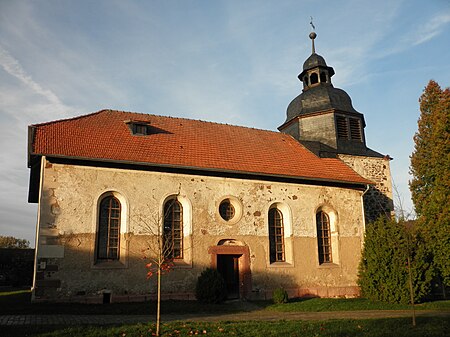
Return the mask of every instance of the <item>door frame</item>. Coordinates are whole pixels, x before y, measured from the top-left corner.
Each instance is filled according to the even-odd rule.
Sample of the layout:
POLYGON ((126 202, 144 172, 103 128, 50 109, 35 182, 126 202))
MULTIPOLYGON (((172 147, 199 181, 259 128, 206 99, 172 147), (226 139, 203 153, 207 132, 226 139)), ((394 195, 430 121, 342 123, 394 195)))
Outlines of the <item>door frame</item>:
POLYGON ((251 278, 250 263, 250 257, 249 250, 248 246, 218 245, 220 246, 213 246, 209 247, 208 252, 211 256, 211 268, 217 269, 217 255, 240 255, 238 262, 239 272, 239 298, 247 298, 251 292, 252 284, 251 278))

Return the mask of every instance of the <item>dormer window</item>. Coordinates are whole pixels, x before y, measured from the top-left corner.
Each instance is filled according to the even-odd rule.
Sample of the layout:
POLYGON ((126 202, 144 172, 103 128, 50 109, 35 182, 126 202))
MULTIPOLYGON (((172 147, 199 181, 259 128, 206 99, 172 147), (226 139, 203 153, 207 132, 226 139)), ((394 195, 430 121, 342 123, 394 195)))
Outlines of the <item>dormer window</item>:
POLYGON ((142 136, 149 135, 150 133, 150 125, 148 122, 140 121, 126 121, 125 123, 127 124, 131 131, 133 135, 142 136))
POLYGON ((148 134, 147 129, 147 125, 143 124, 132 124, 133 134, 138 135, 146 135, 148 134))

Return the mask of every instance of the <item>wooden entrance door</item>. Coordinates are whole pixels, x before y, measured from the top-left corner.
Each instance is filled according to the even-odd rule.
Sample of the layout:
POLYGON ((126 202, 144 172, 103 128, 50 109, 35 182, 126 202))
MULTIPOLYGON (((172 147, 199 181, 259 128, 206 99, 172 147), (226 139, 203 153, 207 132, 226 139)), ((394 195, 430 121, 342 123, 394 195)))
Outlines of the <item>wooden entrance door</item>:
POLYGON ((239 259, 240 255, 217 255, 217 269, 224 279, 226 284, 227 292, 227 299, 239 299, 239 259))

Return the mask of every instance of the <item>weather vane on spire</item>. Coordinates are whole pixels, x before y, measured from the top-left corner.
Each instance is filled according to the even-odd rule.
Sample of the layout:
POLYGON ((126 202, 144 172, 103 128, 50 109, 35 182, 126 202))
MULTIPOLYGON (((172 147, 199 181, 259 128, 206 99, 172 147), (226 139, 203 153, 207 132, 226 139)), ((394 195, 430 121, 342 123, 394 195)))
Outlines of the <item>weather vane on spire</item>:
POLYGON ((312 41, 312 54, 315 54, 315 47, 314 40, 317 36, 317 34, 315 32, 315 27, 313 23, 313 18, 314 17, 310 16, 311 19, 310 24, 313 29, 313 30, 309 35, 309 36, 312 41))
POLYGON ((315 27, 313 23, 313 18, 314 17, 310 16, 311 19, 310 24, 314 32, 315 28, 315 27))

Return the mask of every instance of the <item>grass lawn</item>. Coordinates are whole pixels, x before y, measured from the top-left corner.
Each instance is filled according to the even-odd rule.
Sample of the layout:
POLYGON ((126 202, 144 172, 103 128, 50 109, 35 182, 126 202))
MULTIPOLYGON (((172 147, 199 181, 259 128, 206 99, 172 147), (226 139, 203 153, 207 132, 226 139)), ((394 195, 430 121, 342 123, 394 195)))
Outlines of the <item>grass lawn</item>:
MULTIPOLYGON (((115 303, 106 305, 98 304, 56 303, 35 303, 31 304, 30 299, 31 294, 29 290, 20 289, 13 291, 0 291, 0 315, 15 314, 108 314, 121 314, 126 315, 141 314, 155 314, 156 308, 155 302, 115 303)), ((372 302, 366 299, 338 299, 310 298, 308 299, 294 299, 285 304, 273 304, 269 301, 256 301, 251 303, 264 310, 284 312, 311 312, 334 311, 377 310, 410 310, 410 305, 389 304, 380 302, 372 302)), ((161 306, 162 314, 195 313, 235 313, 248 310, 247 306, 242 306, 239 301, 224 304, 201 304, 195 301, 180 301, 170 300, 163 302, 161 306)), ((450 310, 450 300, 430 302, 416 305, 416 310, 450 310)))
MULTIPOLYGON (((263 322, 259 321, 239 322, 170 322, 162 325, 162 336, 186 336, 195 335, 218 336, 317 336, 409 336, 449 336, 450 320, 446 317, 417 317, 417 327, 411 327, 411 318, 395 318, 360 320, 295 321, 263 322)), ((40 303, 30 304, 30 290, 21 289, 13 291, 0 291, 0 315, 11 314, 95 314, 155 314, 155 302, 108 304, 40 303)), ((154 323, 119 326, 82 326, 78 327, 54 326, 1 326, 0 336, 116 336, 120 337, 135 336, 152 336, 155 330, 154 323)), ((365 299, 326 299, 313 298, 309 299, 295 299, 286 304, 276 305, 268 301, 251 302, 250 306, 269 311, 290 312, 301 311, 306 312, 368 310, 398 310, 409 309, 409 306, 372 302, 365 299)), ((237 313, 250 309, 239 301, 218 305, 206 305, 191 301, 163 301, 162 306, 162 314, 191 313, 237 313)), ((417 310, 450 310, 450 301, 437 301, 417 305, 417 310)))
MULTIPOLYGON (((380 302, 373 302, 363 298, 345 299, 313 298, 307 298, 303 299, 296 299, 292 300, 288 303, 282 304, 272 304, 265 307, 266 310, 269 310, 283 312, 312 312, 335 311, 348 311, 371 310, 407 310, 411 309, 411 305, 395 304, 391 304, 380 302)), ((440 301, 428 302, 414 305, 416 310, 450 310, 450 300, 445 301, 440 301)))
MULTIPOLYGON (((419 317, 417 321, 417 327, 412 327, 410 318, 390 319, 356 320, 301 321, 291 321, 261 322, 257 321, 247 322, 216 322, 212 323, 184 322, 175 322, 162 325, 161 336, 190 336, 194 335, 217 336, 298 336, 304 337, 331 336, 335 337, 344 336, 348 337, 357 336, 369 336, 373 337, 382 336, 411 337, 442 337, 447 336, 450 329, 450 322, 439 318, 427 317, 419 317)), ((66 336, 89 336, 93 337, 108 336, 128 337, 135 336, 152 336, 155 330, 153 324, 138 324, 115 327, 73 327, 69 328, 57 327, 2 327, 2 333, 7 336, 45 336, 49 337, 66 336)))

